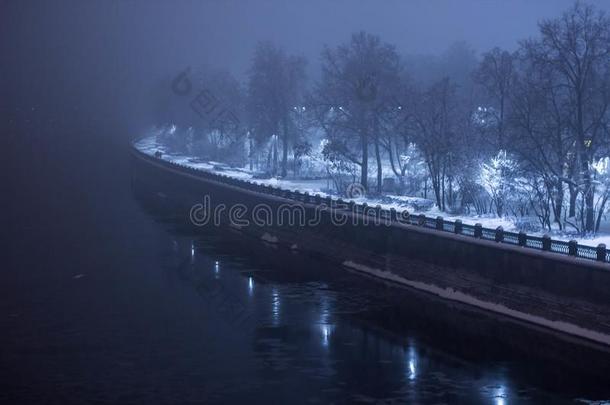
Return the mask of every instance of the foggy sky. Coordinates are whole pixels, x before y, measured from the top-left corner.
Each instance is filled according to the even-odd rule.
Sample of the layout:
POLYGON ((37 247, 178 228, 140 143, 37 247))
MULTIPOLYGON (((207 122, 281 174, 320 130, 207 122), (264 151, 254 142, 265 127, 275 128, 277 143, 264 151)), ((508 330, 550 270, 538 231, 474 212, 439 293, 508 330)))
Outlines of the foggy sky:
MULTIPOLYGON (((307 57, 310 71, 317 71, 319 54, 324 44, 334 46, 349 39, 350 34, 359 30, 366 30, 395 45, 400 54, 426 54, 443 52, 453 41, 464 40, 479 52, 498 46, 515 50, 518 41, 537 34, 537 20, 554 17, 573 4, 573 0, 494 0, 330 1, 284 1, 280 0, 240 1, 55 1, 26 1, 8 0, 0 3, 0 49, 3 59, 0 69, 0 91, 7 96, 0 99, 0 108, 9 109, 16 104, 34 106, 52 95, 51 104, 84 108, 94 103, 96 114, 127 122, 140 114, 151 86, 163 76, 174 75, 186 66, 208 65, 229 68, 240 80, 244 78, 255 45, 258 40, 270 40, 292 52, 307 57)), ((596 7, 610 10, 610 0, 590 0, 596 7)))

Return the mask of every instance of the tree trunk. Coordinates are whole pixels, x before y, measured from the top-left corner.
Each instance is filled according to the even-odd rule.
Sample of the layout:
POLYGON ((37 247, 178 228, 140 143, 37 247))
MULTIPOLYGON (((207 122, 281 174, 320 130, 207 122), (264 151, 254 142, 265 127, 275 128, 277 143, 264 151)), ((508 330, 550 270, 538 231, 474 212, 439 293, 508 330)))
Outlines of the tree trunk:
POLYGON ((287 172, 288 149, 288 140, 289 136, 288 131, 288 124, 285 118, 282 120, 283 128, 283 144, 282 159, 281 176, 286 178, 287 172))
POLYGON ((585 138, 585 134, 583 112, 584 107, 583 103, 582 90, 577 88, 577 114, 578 136, 578 147, 584 187, 583 195, 585 208, 584 223, 584 230, 587 232, 593 232, 595 224, 594 221, 594 192, 589 165, 589 157, 586 149, 591 146, 585 138))
POLYGON ((585 231, 594 232, 594 189, 592 183, 590 174, 587 167, 587 171, 583 174, 585 191, 584 192, 585 214, 585 231))
POLYGON ((445 173, 444 175, 445 170, 443 169, 441 177, 441 198, 442 206, 441 210, 444 211, 446 210, 446 206, 445 189, 445 173))
POLYGON ((253 138, 249 137, 249 167, 250 171, 253 171, 253 144, 252 139, 253 138))
POLYGON ((599 230, 601 222, 601 218, 602 218, 609 195, 608 193, 605 193, 599 207, 598 212, 595 228, 595 230, 596 234, 599 230))
POLYGON ((442 195, 441 194, 441 185, 440 170, 437 170, 433 163, 428 163, 430 178, 431 176, 432 187, 436 201, 439 210, 443 210, 443 205, 441 199, 442 195))
POLYGON ((377 191, 380 195, 382 191, 382 165, 380 151, 379 145, 379 141, 376 137, 375 142, 375 153, 377 164, 377 191))
POLYGON ((427 199, 428 183, 427 179, 428 178, 424 179, 424 198, 427 199))
POLYGON ((360 183, 365 190, 369 189, 368 188, 368 138, 366 133, 362 133, 361 137, 362 149, 362 155, 361 176, 360 183))
POLYGON ((278 141, 277 134, 273 140, 273 167, 272 171, 273 175, 277 175, 278 160, 277 141, 277 139, 278 141))
POLYGON ((578 191, 576 187, 571 184, 569 186, 569 207, 568 218, 572 218, 576 216, 576 203, 578 195, 578 191))
POLYGON ((562 208, 564 196, 563 183, 559 180, 556 185, 556 192, 553 206, 554 216, 554 220, 558 224, 560 231, 563 228, 561 219, 562 213, 562 208))

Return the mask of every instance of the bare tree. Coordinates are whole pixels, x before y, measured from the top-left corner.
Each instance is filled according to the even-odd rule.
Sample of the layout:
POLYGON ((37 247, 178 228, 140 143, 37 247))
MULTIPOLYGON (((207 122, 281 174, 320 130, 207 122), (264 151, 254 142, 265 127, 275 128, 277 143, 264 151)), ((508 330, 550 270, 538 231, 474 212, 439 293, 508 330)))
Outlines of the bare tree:
MULTIPOLYGON (((288 152, 295 133, 291 130, 294 126, 292 112, 295 106, 300 106, 302 102, 305 77, 305 68, 306 62, 303 58, 289 55, 269 42, 262 42, 257 45, 249 73, 248 88, 248 102, 247 107, 252 134, 259 144, 263 144, 272 136, 280 137, 282 144, 281 176, 286 176, 288 163, 288 152)), ((277 175, 278 165, 277 146, 274 142, 272 173, 277 175)))
POLYGON ((496 47, 484 54, 480 63, 473 76, 476 83, 481 86, 484 90, 485 95, 491 104, 490 108, 486 109, 493 120, 496 137, 496 146, 500 149, 505 149, 505 119, 510 96, 515 74, 513 55, 508 52, 496 47))
POLYGON ((550 197, 550 206, 554 215, 554 220, 561 229, 564 225, 562 220, 564 196, 564 184, 573 187, 577 185, 571 169, 574 165, 574 142, 569 124, 569 106, 566 101, 564 88, 556 86, 556 73, 544 65, 532 64, 526 57, 521 65, 521 71, 516 75, 511 102, 511 112, 508 118, 512 137, 508 149, 519 156, 523 167, 531 176, 540 178, 544 181, 535 184, 548 187, 547 193, 550 197))
POLYGON ((569 108, 569 119, 570 131, 574 141, 579 167, 579 176, 582 180, 581 188, 584 200, 584 231, 591 232, 595 230, 594 203, 594 186, 591 166, 597 150, 602 145, 605 136, 603 123, 608 111, 608 75, 610 52, 610 20, 602 11, 596 12, 591 6, 578 2, 558 19, 544 21, 539 24, 541 36, 540 40, 530 40, 523 43, 524 50, 533 63, 547 67, 556 73, 556 86, 565 90, 569 108))
POLYGON ((327 48, 322 52, 322 77, 314 92, 313 102, 316 106, 318 120, 328 135, 330 142, 329 146, 336 147, 337 151, 361 168, 360 183, 368 189, 369 155, 369 146, 373 145, 377 166, 377 190, 381 192, 382 174, 381 125, 381 114, 385 113, 390 105, 396 106, 394 95, 400 83, 400 63, 399 58, 393 46, 381 42, 379 37, 362 32, 352 35, 350 42, 333 49, 327 48))
POLYGON ((461 107, 461 104, 456 94, 456 88, 446 77, 424 91, 420 91, 410 98, 407 115, 407 124, 414 140, 423 154, 429 173, 437 205, 441 210, 445 210, 447 199, 451 203, 453 199, 453 176, 452 169, 460 153, 460 144, 467 144, 461 131, 460 120, 468 115, 461 107))

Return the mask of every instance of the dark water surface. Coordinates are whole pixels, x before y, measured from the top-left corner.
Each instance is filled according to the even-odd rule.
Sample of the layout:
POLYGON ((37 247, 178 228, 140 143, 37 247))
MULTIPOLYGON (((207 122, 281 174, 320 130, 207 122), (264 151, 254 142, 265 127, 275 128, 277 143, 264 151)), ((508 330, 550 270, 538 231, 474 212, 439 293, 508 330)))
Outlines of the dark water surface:
POLYGON ((494 404, 571 402, 579 398, 610 399, 610 386, 591 377, 536 353, 548 343, 543 335, 524 333, 515 325, 407 290, 394 288, 299 254, 292 254, 223 230, 205 228, 195 232, 173 216, 160 197, 131 188, 126 147, 111 170, 108 165, 87 167, 83 173, 69 173, 15 192, 23 203, 10 206, 7 237, 8 266, 2 270, 2 298, 0 302, 0 399, 16 403, 127 402, 284 403, 474 403, 494 404), (509 342, 531 341, 530 349, 509 342))

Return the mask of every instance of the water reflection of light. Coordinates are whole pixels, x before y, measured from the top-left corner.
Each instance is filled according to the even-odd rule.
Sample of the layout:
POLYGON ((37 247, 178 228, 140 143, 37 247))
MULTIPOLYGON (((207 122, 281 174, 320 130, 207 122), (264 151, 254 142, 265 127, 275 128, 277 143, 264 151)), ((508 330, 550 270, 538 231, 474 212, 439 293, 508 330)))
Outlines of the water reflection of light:
POLYGON ((412 381, 416 379, 417 373, 417 358, 414 346, 410 346, 408 350, 408 379, 412 381))
POLYGON ((217 278, 219 277, 220 267, 219 261, 215 261, 214 268, 214 272, 217 278))
POLYGON ((277 288, 273 288, 272 293, 272 316, 274 325, 278 325, 279 323, 280 311, 280 298, 279 293, 277 290, 277 288))
POLYGON ((322 342, 323 346, 328 346, 329 342, 329 338, 331 334, 331 325, 321 325, 322 333, 322 342))
POLYGON ((191 261, 195 260, 194 259, 195 251, 194 243, 192 240, 191 245, 191 261))
POLYGON ((506 389, 502 384, 495 389, 494 395, 495 405, 506 405, 506 389))
POLYGON ((250 277, 248 279, 248 289, 249 295, 251 295, 253 294, 254 284, 253 279, 254 278, 250 277))
POLYGON ((320 320, 319 322, 321 331, 322 339, 322 345, 326 347, 329 345, 329 339, 331 335, 333 330, 333 326, 330 321, 331 315, 331 304, 327 295, 323 293, 320 298, 320 320))

